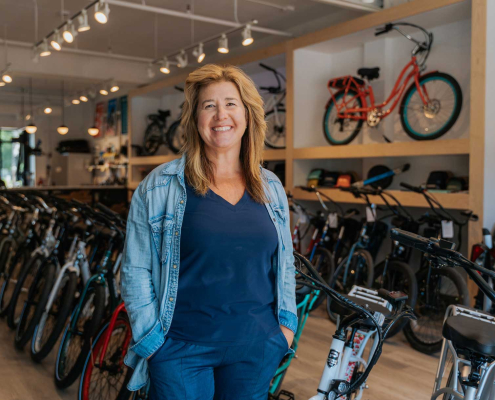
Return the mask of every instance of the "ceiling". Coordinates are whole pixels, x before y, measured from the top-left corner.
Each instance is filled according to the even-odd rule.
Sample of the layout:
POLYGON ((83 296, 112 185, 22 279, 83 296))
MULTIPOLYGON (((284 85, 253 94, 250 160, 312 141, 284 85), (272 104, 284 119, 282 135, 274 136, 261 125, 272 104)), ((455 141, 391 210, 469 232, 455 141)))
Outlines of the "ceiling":
MULTIPOLYGON (((227 31, 229 27, 197 21, 194 22, 194 38, 190 20, 111 5, 108 24, 102 25, 94 20, 92 9, 88 14, 91 30, 78 35, 72 44, 63 43, 63 48, 70 48, 101 52, 111 51, 115 54, 153 59, 171 53, 200 40, 227 31), (155 47, 155 30, 157 39, 155 47)), ((238 0, 238 19, 241 23, 256 19, 259 26, 293 33, 295 36, 362 15, 367 12, 353 11, 311 0, 263 0, 281 6, 293 6, 295 11, 283 11, 273 7, 257 3, 252 0, 238 0)), ((41 39, 62 22, 61 2, 54 0, 0 0, 0 38, 4 36, 3 27, 7 26, 7 40, 34 43, 36 38, 41 39), (35 2, 38 6, 38 34, 35 33, 35 2)), ((234 22, 234 0, 125 0, 134 3, 186 12, 189 3, 195 14, 234 22)), ((35 90, 60 93, 60 80, 55 77, 45 77, 32 84, 35 90)), ((87 0, 63 0, 65 20, 91 2, 87 0)), ((286 37, 268 35, 263 33, 253 32, 256 45, 286 40, 286 37)), ((235 50, 242 51, 240 31, 229 36, 229 46, 235 50)), ((73 90, 81 90, 87 88, 88 82, 79 82, 76 78, 71 84, 73 90)), ((26 87, 28 77, 18 79, 10 86, 19 88, 26 87)), ((205 47, 207 55, 216 53, 214 42, 205 47)), ((4 53, 0 48, 0 65, 3 65, 4 53)), ((162 79, 162 75, 155 78, 162 79)))

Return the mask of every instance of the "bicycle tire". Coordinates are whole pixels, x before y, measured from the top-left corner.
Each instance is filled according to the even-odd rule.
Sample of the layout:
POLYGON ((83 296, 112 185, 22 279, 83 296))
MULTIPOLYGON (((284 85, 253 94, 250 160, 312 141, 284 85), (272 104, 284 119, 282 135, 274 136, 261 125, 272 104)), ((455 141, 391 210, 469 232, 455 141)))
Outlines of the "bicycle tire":
MULTIPOLYGON (((335 264, 334 259, 332 253, 328 249, 321 247, 317 247, 315 251, 314 257, 312 263, 315 268, 320 274, 327 283, 329 284, 335 272, 335 264)), ((320 291, 319 295, 310 309, 309 312, 311 312, 319 307, 323 303, 326 298, 323 291, 320 291)))
POLYGON ((15 286, 9 305, 7 313, 7 323, 10 329, 15 330, 22 311, 23 304, 19 300, 23 292, 28 293, 30 287, 37 273, 43 262, 43 255, 38 254, 24 265, 19 275, 19 278, 15 286))
POLYGON ((65 326, 67 319, 70 315, 75 296, 77 290, 78 278, 75 272, 66 270, 66 279, 62 278, 61 284, 59 288, 61 292, 54 301, 51 309, 48 313, 44 309, 40 319, 40 323, 36 326, 31 344, 31 357, 33 361, 40 362, 50 353, 58 340, 65 326), (45 332, 47 329, 46 320, 52 312, 53 307, 59 305, 58 312, 55 317, 55 321, 52 332, 45 332), (42 341, 43 335, 48 335, 45 343, 38 345, 38 341, 42 341), (60 302, 57 304, 57 299, 60 302))
POLYGON ((147 127, 145 131, 143 145, 143 151, 145 155, 154 155, 157 151, 160 146, 163 142, 163 132, 162 128, 158 122, 152 121, 147 127), (159 134, 154 130, 158 128, 159 134))
MULTIPOLYGON (((123 352, 123 348, 118 348, 114 354, 109 354, 112 350, 112 340, 116 337, 115 332, 122 327, 124 330, 124 334, 132 335, 129 321, 126 314, 124 313, 118 317, 111 335, 107 350, 105 366, 107 367, 107 377, 102 379, 115 378, 115 370, 120 373, 121 382, 114 383, 113 388, 117 389, 115 395, 109 396, 109 392, 105 392, 106 395, 105 400, 125 400, 129 399, 131 392, 126 388, 128 372, 132 375, 132 369, 127 367, 120 356, 123 352), (121 362, 123 363, 115 368, 111 367, 121 362), (119 360, 113 357, 117 355, 121 359, 119 360), (119 383, 121 387, 114 387, 119 383), (111 374, 108 372, 112 370, 111 374)), ((94 365, 92 361, 100 358, 98 358, 106 337, 106 333, 109 327, 108 322, 100 331, 96 337, 91 350, 87 355, 84 364, 79 385, 78 396, 78 400, 95 400, 91 393, 91 381, 93 376, 93 372, 99 370, 99 366, 94 365)), ((98 389, 101 395, 101 387, 99 384, 98 389)), ((124 341, 127 339, 124 335, 124 341)))
MULTIPOLYGON (((422 268, 417 274, 418 289, 419 294, 414 311, 419 320, 412 322, 408 320, 404 329, 404 333, 408 341, 415 350, 425 354, 433 354, 441 350, 443 339, 442 330, 445 313, 449 304, 458 304, 468 306, 470 299, 467 284, 459 272, 451 268, 432 268, 430 278, 430 283, 435 283, 435 277, 442 276, 450 280, 453 284, 457 293, 442 295, 441 298, 446 299, 450 297, 450 303, 434 304, 427 305, 425 301, 426 291, 425 285, 428 273, 428 268, 422 268), (414 328, 422 324, 428 323, 433 320, 434 327, 437 333, 435 340, 428 340, 414 328), (426 316, 425 313, 431 314, 432 318, 426 316), (432 314, 430 310, 434 310, 432 314)), ((436 290, 437 284, 433 289, 436 290)))
POLYGON ((34 281, 29 290, 28 297, 24 305, 22 313, 19 322, 16 327, 14 342, 16 348, 22 350, 32 337, 34 330, 40 319, 44 308, 48 300, 49 296, 55 277, 55 267, 52 263, 48 263, 41 267, 37 274, 34 281))
POLYGON ((285 137, 286 139, 285 118, 286 110, 282 107, 277 107, 277 113, 284 114, 284 123, 280 126, 272 125, 268 122, 275 114, 275 108, 265 113, 265 119, 267 122, 267 130, 265 138, 265 144, 268 148, 275 149, 286 149, 285 137), (280 138, 283 138, 283 145, 278 144, 271 140, 271 134, 274 134, 280 138))
MULTIPOLYGON (((417 300, 418 292, 418 287, 416 277, 411 267, 405 262, 398 260, 390 260, 387 267, 387 271, 384 284, 382 280, 383 269, 386 262, 382 262, 376 266, 375 271, 374 283, 373 287, 378 290, 378 289, 383 288, 390 291, 402 291, 408 295, 407 305, 414 309, 417 300)), ((407 323, 406 319, 400 320, 389 331, 386 338, 391 338, 404 329, 407 323)))
POLYGON ((18 281, 21 272, 24 265, 29 258, 30 252, 29 248, 26 247, 20 251, 16 253, 9 268, 9 270, 0 276, 0 317, 5 317, 8 312, 10 303, 15 285, 13 281, 18 281))
MULTIPOLYGON (((357 123, 354 129, 348 137, 341 140, 338 140, 332 136, 329 127, 329 120, 332 109, 335 107, 333 98, 329 100, 326 108, 323 120, 323 130, 325 138, 331 145, 344 145, 348 144, 354 140, 359 133, 362 127, 364 120, 362 119, 357 120, 357 123)), ((335 93, 334 97, 337 101, 345 95, 345 90, 343 89, 335 93)), ((359 96, 356 98, 357 104, 355 108, 362 108, 363 106, 361 98, 359 96)), ((353 97, 358 95, 358 93, 350 88, 347 92, 349 96, 353 97)))
MULTIPOLYGON (((412 83, 405 93, 401 101, 399 112, 402 126, 407 135, 413 139, 418 140, 433 140, 443 136, 446 132, 450 130, 457 120, 460 114, 462 107, 463 97, 461 87, 455 78, 448 74, 439 72, 433 72, 420 77, 419 81, 423 86, 428 82, 441 81, 447 84, 454 94, 454 105, 450 115, 445 123, 436 129, 431 127, 428 122, 434 120, 437 113, 431 116, 426 116, 422 103, 418 102, 417 109, 419 112, 423 107, 424 118, 419 126, 415 129, 409 120, 408 114, 408 110, 412 109, 411 104, 411 100, 417 91, 415 83, 412 83), (424 132, 418 132, 420 128, 424 132)), ((438 99, 433 99, 433 101, 437 101, 438 107, 442 107, 438 99)), ((434 95, 433 91, 430 87, 428 95, 434 95)))
MULTIPOLYGON (((367 270, 363 270, 359 273, 351 273, 353 279, 349 279, 345 284, 339 281, 340 274, 344 273, 348 257, 345 258, 336 269, 329 286, 340 293, 347 295, 354 285, 370 288, 373 284, 374 272, 374 263, 371 254, 366 249, 357 249, 352 256, 349 268, 353 268, 354 263, 358 262, 360 266, 364 266, 367 270), (357 261, 353 261, 354 258, 357 261)), ((331 309, 331 302, 327 297, 327 313, 330 320, 335 324, 337 320, 337 316, 331 309)), ((355 267, 356 271, 359 267, 355 267)))
POLYGON ((11 250, 12 248, 13 250, 13 245, 14 241, 13 239, 9 237, 5 237, 2 242, 1 244, 0 257, 0 274, 4 274, 8 267, 7 264, 6 266, 11 250))
POLYGON ((184 130, 180 129, 179 130, 181 121, 179 119, 173 123, 167 131, 166 135, 168 147, 171 149, 174 154, 178 154, 185 143, 184 137, 180 137, 184 130))
POLYGON ((105 310, 105 290, 102 285, 93 281, 88 287, 86 294, 80 301, 80 310, 76 324, 77 334, 69 330, 76 308, 69 322, 66 326, 57 354, 54 377, 56 386, 63 389, 69 387, 74 383, 81 373, 85 363, 87 354, 90 350, 90 344, 93 337, 98 331, 98 329, 103 319, 105 310), (74 350, 73 362, 69 357, 71 350, 74 350), (89 308, 93 303, 94 309, 89 308), (89 317, 83 320, 82 317, 89 317), (92 297, 91 292, 95 292, 92 297), (67 364, 69 360, 72 364, 67 364))

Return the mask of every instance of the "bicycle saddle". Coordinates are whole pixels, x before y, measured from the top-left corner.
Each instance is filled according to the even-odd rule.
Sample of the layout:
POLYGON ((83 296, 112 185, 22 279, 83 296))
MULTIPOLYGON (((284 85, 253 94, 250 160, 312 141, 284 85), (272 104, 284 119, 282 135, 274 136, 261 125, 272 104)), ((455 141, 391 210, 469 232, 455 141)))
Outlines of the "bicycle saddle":
POLYGON ((160 110, 159 108, 158 112, 160 116, 160 117, 164 118, 169 117, 171 113, 170 110, 160 110))
POLYGON ((376 68, 362 68, 358 69, 357 74, 364 78, 368 79, 369 80, 378 79, 379 77, 379 72, 380 68, 378 67, 374 67, 376 68))
POLYGON ((468 316, 468 313, 448 317, 443 326, 443 335, 446 339, 451 341, 457 347, 469 350, 478 354, 490 357, 495 357, 495 318, 489 314, 477 310, 473 311, 473 316, 468 316))

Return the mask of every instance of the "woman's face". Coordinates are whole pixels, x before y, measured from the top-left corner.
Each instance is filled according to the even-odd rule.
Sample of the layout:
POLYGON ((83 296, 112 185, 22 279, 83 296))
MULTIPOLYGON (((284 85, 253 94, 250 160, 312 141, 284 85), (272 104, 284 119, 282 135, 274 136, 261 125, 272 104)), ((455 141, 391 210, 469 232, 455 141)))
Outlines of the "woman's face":
POLYGON ((197 114, 198 118, 197 124, 199 133, 205 144, 209 149, 226 150, 237 147, 240 151, 242 137, 247 127, 246 111, 241 99, 239 92, 235 84, 231 82, 217 82, 204 87, 200 90, 197 114))

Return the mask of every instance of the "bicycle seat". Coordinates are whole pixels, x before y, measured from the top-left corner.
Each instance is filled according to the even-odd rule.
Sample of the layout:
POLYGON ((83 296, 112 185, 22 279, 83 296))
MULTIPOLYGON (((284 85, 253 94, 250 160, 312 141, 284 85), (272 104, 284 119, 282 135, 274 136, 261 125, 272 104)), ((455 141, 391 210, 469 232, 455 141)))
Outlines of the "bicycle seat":
POLYGON ((374 67, 376 68, 362 68, 358 69, 357 74, 359 75, 363 78, 365 78, 369 80, 378 79, 379 77, 379 72, 380 68, 378 67, 374 67))
POLYGON ((171 113, 170 114, 170 110, 158 110, 159 116, 163 118, 169 117, 171 113))
POLYGON ((495 317, 477 310, 475 310, 475 313, 482 316, 480 320, 474 316, 472 317, 461 315, 455 315, 448 317, 443 326, 443 336, 448 340, 452 341, 455 347, 469 350, 478 354, 490 357, 495 357, 495 317))

